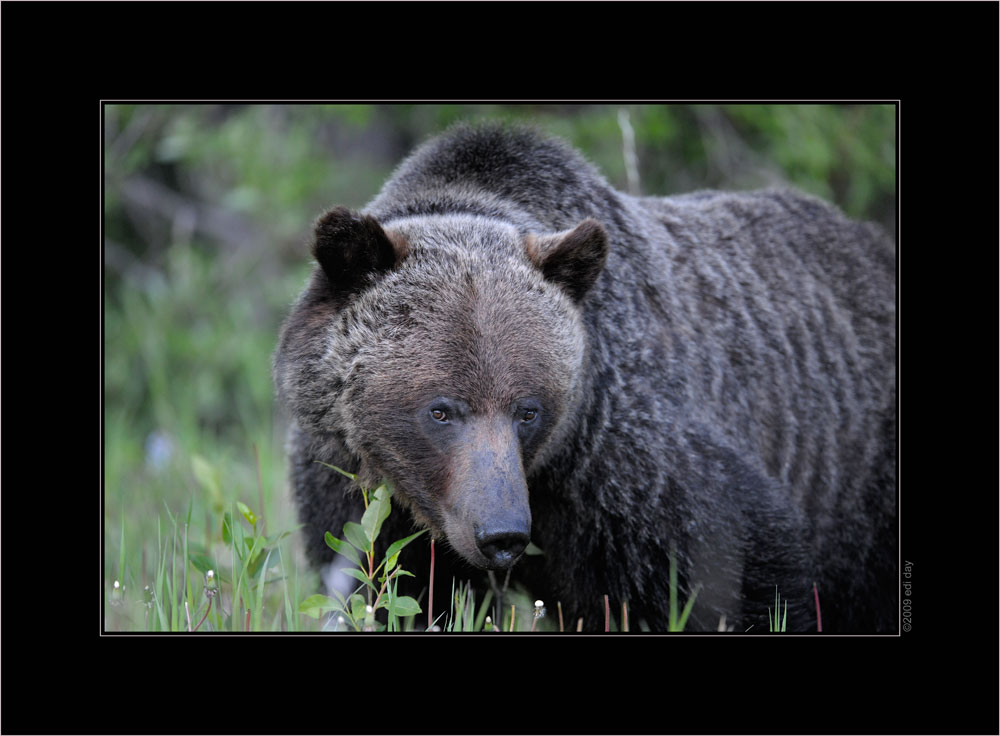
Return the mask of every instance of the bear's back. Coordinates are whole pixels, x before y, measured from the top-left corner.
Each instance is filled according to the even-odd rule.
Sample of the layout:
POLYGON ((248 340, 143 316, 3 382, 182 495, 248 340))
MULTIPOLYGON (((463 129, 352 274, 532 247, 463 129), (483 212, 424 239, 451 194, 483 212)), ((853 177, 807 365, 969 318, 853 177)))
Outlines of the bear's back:
POLYGON ((499 218, 517 225, 524 232, 553 232, 575 227, 585 217, 614 221, 614 212, 621 209, 618 194, 595 168, 576 151, 560 140, 546 136, 531 127, 491 123, 458 124, 416 149, 396 170, 376 197, 365 209, 382 222, 415 215, 448 214, 469 214, 499 218))
POLYGON ((793 190, 775 189, 740 193, 707 191, 667 198, 644 197, 633 200, 650 218, 646 243, 655 266, 634 276, 645 282, 644 291, 658 295, 662 339, 668 339, 666 383, 682 395, 683 414, 692 420, 719 429, 733 446, 755 451, 769 472, 801 495, 818 482, 833 491, 852 467, 868 467, 884 415, 894 404, 895 368, 894 246, 887 236, 872 225, 851 221, 830 204, 793 190))

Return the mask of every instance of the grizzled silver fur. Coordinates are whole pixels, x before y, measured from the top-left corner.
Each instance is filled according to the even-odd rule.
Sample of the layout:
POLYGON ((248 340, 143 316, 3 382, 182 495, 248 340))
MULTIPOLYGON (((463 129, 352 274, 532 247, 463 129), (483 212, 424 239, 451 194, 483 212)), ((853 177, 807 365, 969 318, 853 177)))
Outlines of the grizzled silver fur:
MULTIPOLYGON (((437 581, 492 566, 503 567, 524 546, 488 565, 473 539, 492 497, 474 481, 479 467, 487 467, 498 498, 514 498, 523 487, 531 512, 518 517, 544 556, 520 558, 512 572, 530 581, 533 592, 593 628, 603 624, 603 595, 658 630, 666 629, 669 552, 676 549, 683 598, 698 590, 689 630, 715 630, 721 615, 738 630, 765 630, 775 587, 789 604, 789 628, 815 631, 814 582, 818 585, 825 631, 894 631, 897 623, 895 293, 895 245, 879 228, 847 219, 831 205, 795 191, 705 192, 673 197, 635 197, 616 191, 570 147, 524 128, 459 126, 419 148, 399 168, 362 214, 334 211, 317 226, 318 269, 286 322, 275 358, 275 384, 295 420, 290 439, 293 484, 312 560, 330 560, 322 535, 360 513, 344 479, 315 461, 359 471, 367 484, 388 478, 409 512, 392 515, 386 536, 426 525, 459 554, 438 562, 437 581), (426 416, 433 395, 456 396, 467 420, 460 440, 437 440, 426 416), (340 244, 371 236, 374 267, 332 253, 340 244), (533 436, 486 419, 512 410, 543 423, 533 436)), ((426 578, 426 549, 415 546, 409 569, 426 578)))

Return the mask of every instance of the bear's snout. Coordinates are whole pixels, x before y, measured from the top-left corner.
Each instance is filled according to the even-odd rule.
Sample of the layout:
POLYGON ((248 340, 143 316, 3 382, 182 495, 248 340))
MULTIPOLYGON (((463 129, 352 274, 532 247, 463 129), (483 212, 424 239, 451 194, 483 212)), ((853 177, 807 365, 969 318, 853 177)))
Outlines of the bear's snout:
POLYGON ((475 546, 487 561, 486 569, 505 569, 510 567, 520 556, 528 544, 530 530, 526 524, 505 524, 495 528, 486 528, 474 527, 475 546))
POLYGON ((511 567, 524 551, 530 539, 531 519, 529 496, 520 455, 518 438, 507 416, 496 414, 471 416, 456 427, 454 442, 451 447, 451 469, 448 495, 446 532, 450 543, 467 561, 480 568, 499 570, 511 567))

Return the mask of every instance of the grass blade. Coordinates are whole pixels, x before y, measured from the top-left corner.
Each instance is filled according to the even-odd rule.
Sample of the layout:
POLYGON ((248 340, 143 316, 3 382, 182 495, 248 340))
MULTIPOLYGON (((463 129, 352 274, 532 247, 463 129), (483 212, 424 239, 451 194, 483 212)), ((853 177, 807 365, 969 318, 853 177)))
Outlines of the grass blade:
POLYGON ((482 603, 473 625, 473 630, 477 632, 482 631, 487 613, 494 594, 492 588, 489 588, 486 592, 482 603))
POLYGON ((124 504, 123 501, 120 521, 121 525, 120 536, 120 552, 118 574, 118 578, 122 584, 125 584, 125 570, 126 558, 125 535, 125 527, 124 504))
POLYGON ((260 630, 262 623, 263 604, 265 583, 265 579, 267 575, 268 562, 273 551, 273 549, 268 549, 260 575, 257 584, 257 595, 254 610, 254 617, 256 621, 256 629, 260 630))
POLYGON ((668 631, 678 631, 677 624, 678 619, 677 612, 677 568, 675 548, 672 545, 669 560, 669 610, 668 631))

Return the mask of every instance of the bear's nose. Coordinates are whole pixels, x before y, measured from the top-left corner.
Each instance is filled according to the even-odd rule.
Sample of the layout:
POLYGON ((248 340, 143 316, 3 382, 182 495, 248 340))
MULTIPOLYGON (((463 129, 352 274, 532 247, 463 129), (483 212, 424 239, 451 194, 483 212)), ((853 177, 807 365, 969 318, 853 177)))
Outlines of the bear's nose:
POLYGON ((528 534, 518 530, 482 530, 476 527, 475 532, 476 547, 486 559, 488 569, 504 569, 509 567, 514 563, 524 550, 529 541, 528 534))

